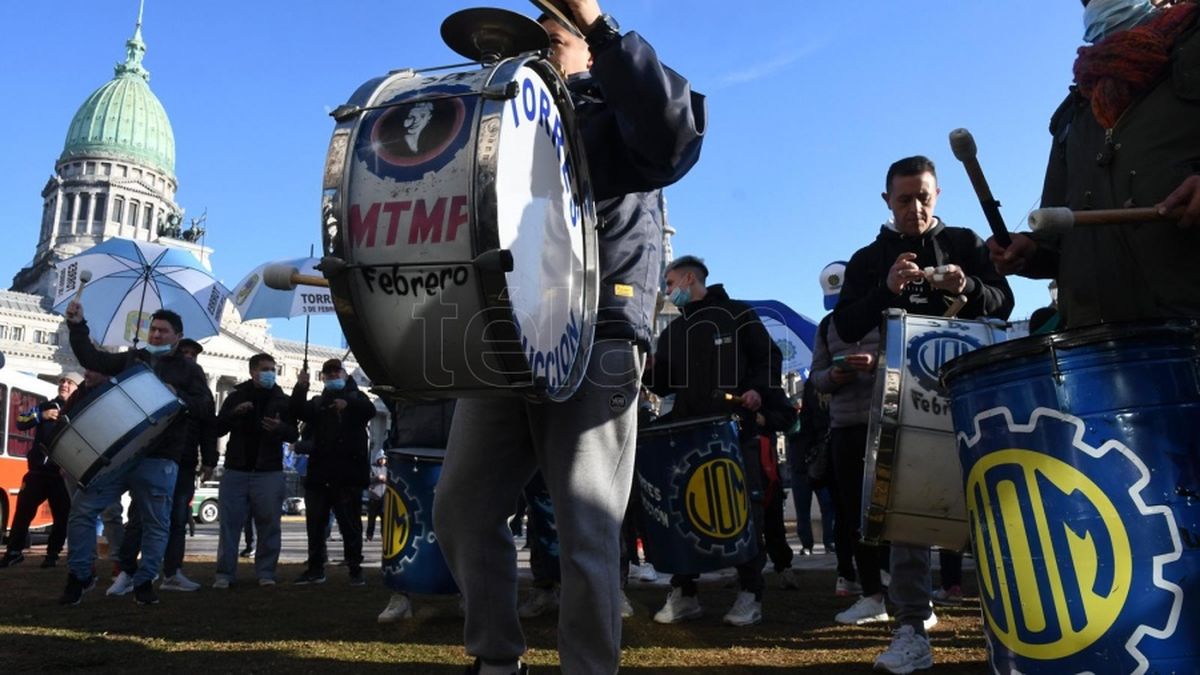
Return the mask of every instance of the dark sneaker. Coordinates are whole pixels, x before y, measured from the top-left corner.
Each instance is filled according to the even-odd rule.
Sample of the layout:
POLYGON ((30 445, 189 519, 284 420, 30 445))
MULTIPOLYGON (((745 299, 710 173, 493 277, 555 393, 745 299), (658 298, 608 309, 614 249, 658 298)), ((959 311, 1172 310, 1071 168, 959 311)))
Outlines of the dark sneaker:
POLYGON ((155 605, 159 603, 159 599, 153 588, 153 583, 151 579, 135 587, 134 592, 135 601, 139 605, 155 605))
POLYGON ((57 563, 57 556, 51 556, 47 555, 40 564, 40 568, 45 569, 52 568, 56 567, 57 563))
POLYGON ((366 586, 366 581, 363 572, 361 568, 352 568, 349 573, 350 586, 366 586))
POLYGON ((296 585, 322 584, 326 581, 326 577, 323 571, 307 570, 292 582, 296 585))
POLYGON ((254 558, 255 551, 253 547, 248 546, 239 552, 239 557, 244 558, 254 558))
MULTIPOLYGON (((519 660, 512 664, 512 669, 511 673, 514 675, 528 675, 529 670, 527 665, 519 660)), ((466 669, 466 675, 477 675, 481 670, 483 664, 481 659, 476 658, 475 662, 466 669)))
POLYGON ((14 566, 24 561, 24 554, 20 551, 8 551, 0 560, 0 568, 5 568, 14 566))
POLYGON ((93 575, 86 580, 80 580, 72 574, 68 572, 68 578, 65 590, 59 601, 60 605, 71 606, 75 606, 79 604, 84 593, 95 587, 95 576, 93 575))

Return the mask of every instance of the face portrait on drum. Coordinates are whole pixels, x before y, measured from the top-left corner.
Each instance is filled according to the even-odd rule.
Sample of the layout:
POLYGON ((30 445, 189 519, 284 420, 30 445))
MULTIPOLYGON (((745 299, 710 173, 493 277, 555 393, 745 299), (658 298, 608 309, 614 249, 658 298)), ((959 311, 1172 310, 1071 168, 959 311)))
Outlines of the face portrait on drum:
POLYGON ((881 194, 892 213, 896 230, 907 237, 918 237, 930 228, 934 222, 934 211, 940 191, 935 175, 928 170, 916 175, 896 175, 891 178, 888 192, 881 194))
POLYGON ((587 44, 583 39, 578 37, 557 21, 553 19, 547 19, 540 22, 550 37, 550 48, 548 60, 557 67, 563 77, 590 70, 592 60, 590 51, 587 44))
POLYGON ((421 133, 429 123, 433 116, 433 103, 423 102, 412 106, 407 115, 404 122, 405 134, 405 142, 410 152, 414 154, 419 154, 419 142, 421 133))

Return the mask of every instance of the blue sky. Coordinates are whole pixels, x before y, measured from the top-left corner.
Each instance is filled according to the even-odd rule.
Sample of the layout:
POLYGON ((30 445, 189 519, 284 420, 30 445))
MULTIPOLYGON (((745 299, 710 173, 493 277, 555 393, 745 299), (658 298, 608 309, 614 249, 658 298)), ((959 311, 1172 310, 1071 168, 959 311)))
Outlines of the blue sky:
MULTIPOLYGON (((699 254, 735 297, 779 300, 816 319, 822 314, 818 270, 871 241, 888 214, 880 197, 887 165, 904 155, 927 154, 937 162, 943 193, 937 211, 948 223, 988 231, 976 198, 946 139, 950 130, 965 125, 976 135, 981 161, 1010 229, 1026 229, 1025 214, 1037 204, 1049 143, 1047 121, 1071 82, 1071 65, 1082 31, 1078 0, 868 0, 856 3, 689 0, 608 0, 601 7, 654 44, 663 61, 689 78, 695 89, 708 95, 710 124, 700 163, 668 195, 676 254, 699 254)), ((152 87, 169 114, 176 138, 178 201, 192 218, 206 209, 215 273, 231 286, 262 260, 302 256, 317 239, 320 174, 333 121, 326 115, 369 78, 396 68, 449 64, 461 60, 442 44, 438 28, 445 15, 478 2, 217 0, 187 3, 147 0, 143 28, 152 87)), ((0 47, 5 105, 0 106, 0 223, 6 238, 0 253, 0 279, 5 284, 33 255, 40 218, 40 190, 52 173, 73 113, 90 93, 109 79, 136 21, 137 0, 0 2, 0 21, 10 29, 0 47)), ((1015 279, 1018 318, 1047 303, 1045 282, 1015 279)), ((335 318, 315 319, 314 334, 321 342, 341 342, 335 318)), ((274 322, 278 334, 302 338, 303 320, 274 322)), ((533 15, 531 3, 501 0, 489 4, 533 15)))

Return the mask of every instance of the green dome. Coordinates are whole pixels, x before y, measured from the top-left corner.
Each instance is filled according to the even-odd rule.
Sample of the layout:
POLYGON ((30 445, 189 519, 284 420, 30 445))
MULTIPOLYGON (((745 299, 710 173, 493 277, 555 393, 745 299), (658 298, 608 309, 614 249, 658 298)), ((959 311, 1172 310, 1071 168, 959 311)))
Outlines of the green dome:
POLYGON ((141 38, 140 16, 134 35, 126 44, 127 57, 125 62, 116 65, 114 78, 99 88, 87 98, 72 119, 60 161, 66 161, 81 157, 112 157, 154 167, 173 178, 175 155, 173 132, 165 110, 148 85, 149 73, 141 63, 146 47, 141 38))

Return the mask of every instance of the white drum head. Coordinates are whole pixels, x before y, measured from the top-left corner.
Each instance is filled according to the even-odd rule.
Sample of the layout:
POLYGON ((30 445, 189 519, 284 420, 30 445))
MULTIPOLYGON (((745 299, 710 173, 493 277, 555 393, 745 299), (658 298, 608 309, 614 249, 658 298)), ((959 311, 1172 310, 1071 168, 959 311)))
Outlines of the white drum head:
POLYGON ((572 184, 571 168, 564 172, 566 129, 554 97, 538 73, 523 65, 513 78, 520 88, 518 95, 505 106, 501 125, 497 165, 497 228, 500 247, 512 252, 515 267, 506 275, 509 297, 522 345, 535 379, 544 378, 548 391, 567 385, 582 338, 584 311, 585 252, 584 217, 572 184))

